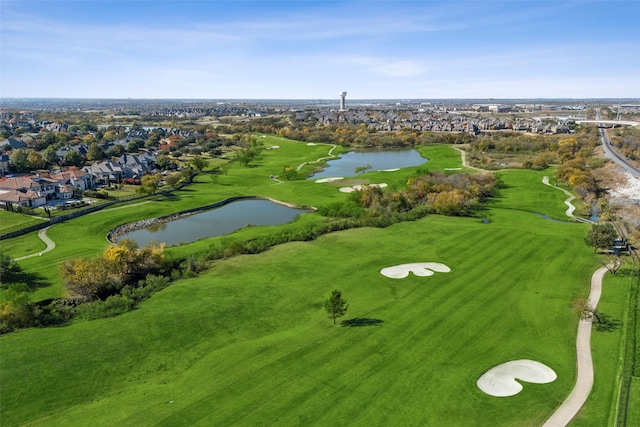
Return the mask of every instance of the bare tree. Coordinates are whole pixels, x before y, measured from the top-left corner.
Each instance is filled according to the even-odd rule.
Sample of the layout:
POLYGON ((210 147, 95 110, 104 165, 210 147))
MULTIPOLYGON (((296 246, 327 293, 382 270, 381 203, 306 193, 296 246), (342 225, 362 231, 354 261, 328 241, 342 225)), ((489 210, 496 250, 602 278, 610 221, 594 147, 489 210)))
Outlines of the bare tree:
POLYGON ((581 320, 589 320, 595 317, 599 323, 603 323, 599 313, 596 308, 591 305, 587 297, 579 297, 573 302, 572 307, 573 311, 580 315, 581 320))
POLYGON ((607 255, 605 262, 603 262, 603 264, 607 269, 609 272, 615 275, 618 271, 622 265, 622 260, 620 256, 618 255, 609 255, 608 257, 607 255))

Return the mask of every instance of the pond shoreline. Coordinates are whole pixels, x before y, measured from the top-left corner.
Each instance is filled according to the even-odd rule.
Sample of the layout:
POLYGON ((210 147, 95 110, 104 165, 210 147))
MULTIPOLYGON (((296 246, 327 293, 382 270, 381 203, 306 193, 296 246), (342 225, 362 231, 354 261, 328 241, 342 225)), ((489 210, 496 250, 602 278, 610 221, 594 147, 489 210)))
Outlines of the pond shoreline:
POLYGON ((256 196, 238 196, 231 197, 215 203, 174 213, 156 218, 150 218, 123 224, 115 227, 107 233, 106 240, 113 244, 117 244, 117 239, 121 236, 128 233, 146 228, 150 226, 168 222, 206 211, 218 208, 233 202, 243 200, 265 200, 294 209, 301 209, 313 211, 318 210, 315 207, 301 206, 266 197, 256 196))

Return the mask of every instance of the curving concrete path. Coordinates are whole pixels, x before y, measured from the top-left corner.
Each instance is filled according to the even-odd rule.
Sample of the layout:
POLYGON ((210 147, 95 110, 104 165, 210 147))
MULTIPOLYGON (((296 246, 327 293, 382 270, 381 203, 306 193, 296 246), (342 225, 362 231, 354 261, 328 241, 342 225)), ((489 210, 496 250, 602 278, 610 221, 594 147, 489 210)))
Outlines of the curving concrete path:
POLYGON ((579 217, 574 216, 573 212, 575 211, 576 207, 571 202, 576 198, 573 194, 566 190, 551 184, 550 184, 548 176, 544 176, 542 179, 543 184, 557 189, 563 192, 568 197, 564 202, 567 207, 565 214, 570 218, 574 220, 580 222, 593 224, 593 221, 579 217))
MULTIPOLYGON (((567 398, 562 404, 543 425, 543 427, 564 427, 576 416, 586 401, 592 388, 594 379, 594 371, 590 345, 590 340, 592 328, 592 319, 583 319, 579 322, 576 342, 577 362, 577 379, 573 389, 567 398)), ((592 276, 590 294, 588 299, 590 307, 595 309, 600 299, 602 288, 602 281, 605 274, 608 271, 606 266, 596 270, 592 276)))
MULTIPOLYGON (((562 404, 545 423, 542 427, 565 427, 576 416, 586 401, 592 388, 594 379, 594 371, 590 345, 590 340, 592 328, 592 319, 581 319, 578 326, 576 342, 577 366, 577 379, 573 389, 562 404)), ((596 308, 601 295, 603 277, 608 270, 605 265, 594 272, 591 279, 590 294, 588 300, 590 307, 596 308)), ((543 184, 556 188, 569 197, 564 202, 567 207, 565 214, 572 219, 583 222, 592 222, 572 215, 576 208, 572 203, 576 196, 566 190, 550 184, 548 176, 544 176, 542 180, 543 184)))
POLYGON ((303 167, 309 164, 316 163, 320 162, 320 161, 329 159, 336 158, 336 155, 333 155, 333 152, 336 147, 336 145, 332 145, 332 147, 329 151, 328 153, 329 157, 323 157, 311 162, 305 162, 297 166, 296 171, 300 171, 303 167))
POLYGON ((576 208, 571 202, 576 198, 573 194, 566 190, 556 186, 550 184, 548 176, 544 176, 542 179, 543 184, 557 189, 563 192, 563 193, 569 197, 564 202, 568 207, 565 213, 567 216, 573 219, 577 219, 573 214, 576 208))
POLYGON ((18 261, 26 259, 37 256, 40 256, 45 253, 49 252, 54 249, 56 245, 46 234, 47 230, 51 227, 50 226, 40 230, 39 229, 38 236, 46 245, 46 248, 42 251, 29 255, 13 259, 16 261, 18 261))
POLYGON ((466 153, 465 151, 461 149, 456 147, 451 147, 453 148, 461 153, 461 162, 463 166, 467 168, 472 169, 483 172, 494 172, 496 171, 491 171, 484 169, 479 168, 472 166, 469 165, 466 161, 466 153))

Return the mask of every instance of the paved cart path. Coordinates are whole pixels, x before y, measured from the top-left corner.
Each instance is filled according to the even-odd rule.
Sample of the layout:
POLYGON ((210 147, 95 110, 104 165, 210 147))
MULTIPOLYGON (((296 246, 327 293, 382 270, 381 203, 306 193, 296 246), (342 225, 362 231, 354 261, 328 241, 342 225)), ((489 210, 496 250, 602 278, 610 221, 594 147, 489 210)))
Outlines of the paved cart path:
POLYGON ((47 227, 42 229, 38 232, 38 237, 46 244, 46 248, 42 251, 29 255, 21 257, 15 259, 15 261, 18 261, 37 256, 39 256, 52 250, 57 246, 46 234, 47 230, 51 227, 47 227))
POLYGON ((318 163, 324 160, 335 158, 338 157, 332 153, 336 147, 336 145, 332 145, 327 157, 322 157, 314 161, 309 162, 305 162, 297 166, 296 171, 300 171, 303 167, 309 164, 316 163, 318 163))
MULTIPOLYGON (((542 427, 564 427, 576 416, 586 401, 592 388, 594 379, 594 371, 590 343, 592 327, 592 319, 583 319, 579 322, 576 342, 577 362, 577 379, 573 389, 567 398, 562 404, 545 423, 542 427)), ((601 267, 593 273, 591 280, 591 288, 589 298, 589 306, 595 309, 601 296, 603 277, 607 271, 607 267, 601 267)))

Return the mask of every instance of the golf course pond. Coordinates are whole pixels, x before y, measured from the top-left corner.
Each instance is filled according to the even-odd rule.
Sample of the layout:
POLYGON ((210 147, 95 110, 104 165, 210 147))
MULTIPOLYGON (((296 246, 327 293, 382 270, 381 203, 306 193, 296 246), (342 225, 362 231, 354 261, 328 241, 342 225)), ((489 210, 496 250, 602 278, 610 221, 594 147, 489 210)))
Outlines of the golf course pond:
POLYGON ((415 150, 373 151, 364 152, 358 151, 352 151, 345 154, 341 154, 339 158, 327 161, 329 166, 314 174, 310 179, 314 180, 319 178, 334 177, 345 177, 357 175, 355 169, 359 167, 370 166, 372 167, 366 171, 387 170, 420 165, 428 161, 415 150))
POLYGON ((293 221, 297 216, 311 210, 302 208, 295 208, 263 199, 243 199, 227 202, 223 202, 217 207, 192 213, 175 215, 176 218, 147 220, 121 226, 133 230, 122 233, 117 230, 111 231, 117 235, 116 242, 126 239, 134 240, 140 247, 152 242, 165 243, 170 246, 188 243, 205 238, 225 235, 248 226, 281 225, 293 221))

